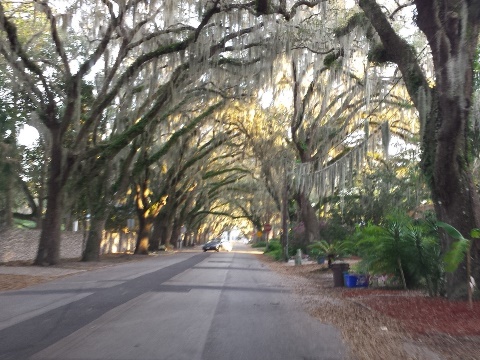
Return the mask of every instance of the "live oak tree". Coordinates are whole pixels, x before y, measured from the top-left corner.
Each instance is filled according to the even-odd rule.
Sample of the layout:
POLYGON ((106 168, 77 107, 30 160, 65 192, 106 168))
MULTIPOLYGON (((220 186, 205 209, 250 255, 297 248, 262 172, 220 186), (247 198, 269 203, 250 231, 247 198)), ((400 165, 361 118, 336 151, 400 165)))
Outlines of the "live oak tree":
POLYGON ((75 14, 81 16, 82 11, 89 8, 72 6, 65 14, 58 14, 46 3, 35 3, 36 10, 45 15, 48 22, 48 31, 51 38, 52 59, 37 57, 35 53, 29 52, 26 45, 31 39, 23 41, 18 35, 15 19, 0 3, 0 28, 5 39, 1 44, 1 52, 19 81, 19 85, 34 105, 36 114, 44 129, 50 145, 50 171, 47 189, 48 193, 46 212, 36 260, 35 264, 55 264, 59 258, 59 251, 62 205, 65 187, 71 173, 78 161, 78 154, 84 151, 90 131, 100 123, 102 113, 125 85, 131 85, 130 80, 137 72, 139 68, 149 63, 148 49, 142 48, 144 57, 126 67, 120 68, 120 62, 128 58, 129 52, 144 45, 144 41, 134 41, 133 37, 142 29, 139 24, 154 15, 144 12, 137 17, 139 23, 129 33, 125 32, 127 12, 137 8, 139 2, 132 2, 115 12, 110 2, 95 16, 95 20, 102 16, 107 25, 101 28, 84 26, 82 31, 94 31, 85 35, 84 42, 78 47, 69 47, 65 40, 73 32, 70 15, 75 14), (103 55, 105 61, 103 82, 99 88, 90 111, 81 120, 81 96, 84 79, 103 55), (107 50, 118 46, 120 50, 115 57, 107 50), (73 139, 66 139, 66 135, 71 129, 75 129, 73 139), (115 36, 123 31, 124 38, 115 36), (92 41, 98 36, 100 41, 92 41))
MULTIPOLYGON (((333 31, 341 16, 341 1, 338 7, 325 7, 320 12, 316 9, 294 26, 284 28, 280 31, 287 37, 288 50, 280 52, 276 59, 274 70, 271 76, 275 94, 288 109, 278 117, 288 117, 291 123, 280 125, 284 130, 280 136, 283 140, 282 151, 276 151, 275 143, 278 139, 276 118, 269 119, 260 136, 255 134, 256 128, 260 128, 263 120, 260 116, 255 116, 253 127, 248 129, 248 121, 243 120, 243 126, 252 140, 249 144, 261 165, 263 180, 276 203, 276 207, 280 210, 285 186, 275 186, 281 183, 290 183, 291 179, 279 181, 284 178, 285 166, 291 173, 292 161, 290 156, 285 156, 284 165, 278 156, 269 156, 269 152, 287 154, 294 147, 298 161, 306 167, 294 166, 293 174, 296 185, 290 189, 290 196, 295 193, 299 209, 297 220, 306 224, 306 241, 320 238, 320 228, 317 211, 311 204, 326 194, 314 195, 317 199, 312 200, 312 182, 308 173, 319 171, 328 166, 332 160, 343 155, 342 150, 349 147, 342 144, 350 134, 364 127, 364 123, 367 112, 372 116, 385 111, 380 105, 382 102, 394 102, 395 96, 387 90, 381 97, 379 92, 393 86, 398 79, 392 76, 386 82, 379 77, 362 78, 365 69, 351 64, 345 58, 354 58, 355 46, 346 42, 341 44, 350 46, 350 55, 346 57, 346 51, 333 41, 333 31), (277 71, 287 64, 287 70, 277 71), (293 95, 285 96, 285 91, 290 91, 293 95), (289 132, 285 132, 285 126, 289 126, 289 132), (382 81, 389 84, 376 84, 382 81), (293 64, 288 70, 288 63, 293 64), (379 108, 372 112, 373 107, 379 108)), ((377 127, 381 125, 379 121, 371 123, 377 127)), ((336 174, 341 174, 343 169, 342 165, 336 174)), ((402 102, 397 99, 397 106, 402 102)), ((350 173, 355 170, 350 167, 350 173)))
MULTIPOLYGON (((324 58, 330 62, 339 59, 344 63, 352 58, 352 44, 364 44, 366 60, 370 64, 395 64, 402 77, 410 99, 418 111, 421 123, 420 132, 422 139, 422 169, 431 189, 436 212, 439 219, 453 225, 466 235, 479 225, 479 199, 471 172, 471 118, 474 58, 478 43, 480 16, 480 3, 470 1, 437 1, 389 2, 370 0, 360 0, 358 4, 364 13, 353 13, 344 26, 340 26, 336 32, 339 40, 330 56, 324 58), (428 67, 429 59, 425 60, 424 49, 417 49, 402 36, 402 25, 392 23, 403 15, 402 10, 415 9, 414 21, 427 40, 432 66, 428 67)), ((460 267, 454 275, 449 277, 447 283, 447 294, 451 299, 465 296, 465 269, 460 267)), ((472 245, 474 276, 478 282, 480 271, 478 242, 472 245)), ((445 236, 442 245, 445 252, 451 247, 452 239, 445 236)), ((367 101, 371 96, 366 92, 367 101)), ((309 180, 300 177, 301 181, 309 180)))
MULTIPOLYGON (((290 129, 292 141, 295 146, 300 163, 312 165, 315 172, 315 166, 326 166, 333 148, 340 146, 344 139, 361 121, 361 110, 365 105, 363 97, 363 86, 354 80, 350 86, 348 81, 339 81, 347 86, 333 89, 331 84, 335 82, 335 74, 325 67, 318 69, 315 75, 305 85, 295 60, 292 65, 292 82, 294 110, 291 116, 290 129), (303 85, 307 90, 301 91, 303 85)), ((295 198, 299 207, 306 234, 306 243, 320 239, 320 232, 319 219, 310 199, 311 187, 305 181, 303 186, 296 188, 295 198)))
MULTIPOLYGON (((342 61, 337 61, 342 52, 327 49, 323 51, 318 50, 308 58, 304 53, 312 51, 310 47, 303 46, 292 52, 291 69, 281 78, 292 78, 285 86, 291 94, 293 111, 287 112, 289 132, 288 136, 284 133, 286 143, 290 143, 295 151, 297 162, 290 171, 293 185, 289 191, 296 201, 298 209, 298 221, 303 223, 305 230, 304 242, 306 246, 309 242, 322 238, 318 203, 328 204, 324 200, 336 196, 347 187, 347 180, 359 172, 360 162, 366 158, 368 150, 364 138, 370 142, 369 133, 380 132, 381 127, 386 129, 396 111, 388 112, 380 105, 388 102, 392 109, 400 108, 405 105, 398 97, 393 88, 399 79, 393 76, 374 79, 366 76, 367 69, 342 66, 342 61), (351 134, 365 132, 364 136, 360 138, 360 146, 354 150, 355 139, 351 134), (390 90, 382 93, 383 88, 390 90)), ((324 212, 329 212, 327 207, 324 212)))
MULTIPOLYGON (((425 70, 419 62, 419 55, 412 46, 394 30, 390 21, 398 13, 394 10, 389 13, 381 6, 380 2, 372 0, 360 0, 359 4, 367 21, 364 28, 372 26, 378 36, 378 41, 373 43, 370 49, 371 58, 379 63, 388 62, 396 64, 401 72, 411 100, 419 112, 422 124, 422 168, 430 186, 436 213, 440 220, 453 226, 463 234, 469 234, 471 229, 480 227, 480 201, 471 172, 470 149, 469 145, 470 117, 473 101, 473 72, 474 58, 479 39, 480 23, 480 3, 476 1, 462 0, 414 0, 412 4, 415 12, 414 23, 426 37, 434 66, 433 79, 429 78, 425 70)), ((457 271, 447 279, 447 295, 451 298, 465 297, 466 292, 465 269, 460 266, 457 271)), ((472 257, 473 275, 477 282, 480 280, 480 269, 478 240, 472 244, 472 257)), ((453 240, 445 235, 442 245, 445 252, 450 246, 453 240)))
MULTIPOLYGON (((198 141, 211 136, 218 137, 220 128, 229 135, 222 143, 206 156, 196 163, 192 170, 177 190, 175 196, 181 208, 177 209, 176 218, 172 223, 185 226, 187 239, 191 235, 191 242, 202 242, 212 236, 218 236, 224 230, 228 230, 232 223, 241 223, 246 218, 239 208, 243 202, 245 194, 252 194, 253 189, 246 190, 243 185, 245 181, 255 170, 250 161, 249 148, 235 118, 244 116, 234 104, 239 104, 236 100, 221 112, 221 116, 215 120, 216 126, 212 123, 205 124, 205 129, 198 132, 198 141)), ((177 240, 180 227, 177 225, 177 231, 172 231, 172 242, 177 240)), ((162 217, 172 215, 165 212, 162 217)), ((162 244, 166 237, 162 235, 162 244)), ((164 227, 169 226, 164 221, 164 227)))
POLYGON ((278 215, 281 210, 282 194, 286 170, 294 161, 294 157, 291 144, 289 146, 286 136, 288 129, 288 117, 284 111, 276 106, 272 107, 262 98, 261 94, 268 97, 263 90, 259 90, 256 96, 236 103, 231 107, 229 120, 241 135, 239 147, 243 149, 244 153, 239 163, 243 164, 251 173, 235 185, 236 196, 232 196, 231 207, 236 219, 244 218, 243 224, 249 223, 251 228, 255 230, 263 230, 263 224, 276 222, 280 221, 278 215))

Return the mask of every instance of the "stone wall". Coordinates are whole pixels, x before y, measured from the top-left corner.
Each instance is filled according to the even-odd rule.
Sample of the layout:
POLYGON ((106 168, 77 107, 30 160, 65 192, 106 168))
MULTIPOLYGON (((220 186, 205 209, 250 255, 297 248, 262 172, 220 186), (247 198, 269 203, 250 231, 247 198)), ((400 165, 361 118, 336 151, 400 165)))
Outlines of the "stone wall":
MULTIPOLYGON (((40 230, 11 229, 0 232, 0 263, 22 260, 23 261, 33 261, 36 257, 40 235, 40 230)), ((129 252, 133 251, 135 247, 135 234, 125 234, 111 233, 105 235, 101 245, 101 253, 104 254, 108 253, 129 252)), ((63 231, 60 249, 60 256, 65 259, 70 258, 77 258, 81 257, 85 242, 84 232, 75 232, 63 231)))

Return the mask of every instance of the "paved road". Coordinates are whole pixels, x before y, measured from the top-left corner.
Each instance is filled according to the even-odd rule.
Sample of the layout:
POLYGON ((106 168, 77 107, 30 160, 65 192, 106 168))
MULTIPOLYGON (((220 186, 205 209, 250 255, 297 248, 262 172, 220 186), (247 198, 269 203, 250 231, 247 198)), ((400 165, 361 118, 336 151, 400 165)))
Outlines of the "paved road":
POLYGON ((286 287, 282 285, 281 278, 248 253, 238 252, 203 253, 199 251, 178 253, 86 272, 18 291, 0 292, 0 359, 117 360, 182 360, 249 360, 344 359, 345 352, 338 330, 313 319, 300 309, 286 287))

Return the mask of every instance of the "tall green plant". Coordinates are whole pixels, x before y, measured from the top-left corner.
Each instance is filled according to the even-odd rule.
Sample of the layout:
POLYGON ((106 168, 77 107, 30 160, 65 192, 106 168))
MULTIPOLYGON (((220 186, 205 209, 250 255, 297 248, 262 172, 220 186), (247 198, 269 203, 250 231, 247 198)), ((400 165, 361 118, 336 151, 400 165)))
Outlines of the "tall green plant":
POLYGON ((458 267, 464 260, 465 256, 468 252, 470 247, 470 241, 464 237, 457 229, 450 225, 443 222, 437 222, 437 226, 445 230, 448 235, 457 241, 452 244, 449 251, 445 254, 444 259, 446 265, 444 269, 448 272, 454 272, 458 267))
POLYGON ((411 261, 408 262, 410 268, 409 272, 417 275, 419 281, 424 281, 427 290, 430 296, 436 296, 440 291, 440 287, 443 280, 443 268, 441 258, 441 248, 438 239, 432 231, 432 227, 430 223, 420 223, 413 225, 409 225, 405 233, 407 242, 410 246, 407 247, 408 251, 408 255, 411 261))
MULTIPOLYGON (((436 222, 437 226, 443 229, 451 237, 457 241, 452 244, 449 251, 444 255, 445 270, 452 273, 456 271, 460 264, 466 259, 467 281, 467 289, 468 301, 471 308, 473 305, 473 288, 475 283, 471 274, 471 256, 470 252, 471 244, 471 240, 466 239, 455 227, 443 222, 436 222)), ((476 239, 480 239, 480 229, 476 228, 470 231, 470 237, 476 239)))
POLYGON ((431 227, 427 222, 419 222, 412 219, 403 214, 395 214, 387 217, 385 221, 380 225, 369 224, 363 227, 358 228, 356 233, 351 242, 355 243, 356 251, 362 258, 361 266, 374 274, 393 274, 399 277, 405 289, 421 285, 425 286, 431 296, 439 294, 443 275, 443 265, 440 253, 440 244, 431 227))
POLYGON ((404 265, 404 260, 407 260, 404 232, 404 228, 400 217, 394 218, 390 217, 380 226, 369 224, 366 229, 362 229, 362 232, 366 231, 367 236, 361 236, 358 246, 361 255, 370 270, 374 273, 388 273, 398 275, 401 279, 404 288, 407 288, 407 280, 405 276, 404 265))

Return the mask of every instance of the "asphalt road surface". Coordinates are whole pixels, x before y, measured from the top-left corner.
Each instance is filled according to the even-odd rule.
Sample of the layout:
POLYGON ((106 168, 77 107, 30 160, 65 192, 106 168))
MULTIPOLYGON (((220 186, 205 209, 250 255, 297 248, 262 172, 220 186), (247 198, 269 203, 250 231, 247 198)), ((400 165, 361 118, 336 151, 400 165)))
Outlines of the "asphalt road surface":
POLYGON ((281 277, 270 270, 249 253, 239 251, 202 253, 199 248, 198 252, 182 252, 82 273, 17 291, 0 292, 0 359, 117 360, 223 360, 277 360, 344 359, 346 351, 337 330, 308 316, 295 301, 288 288, 283 285, 281 277))

